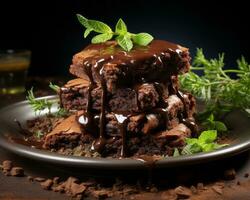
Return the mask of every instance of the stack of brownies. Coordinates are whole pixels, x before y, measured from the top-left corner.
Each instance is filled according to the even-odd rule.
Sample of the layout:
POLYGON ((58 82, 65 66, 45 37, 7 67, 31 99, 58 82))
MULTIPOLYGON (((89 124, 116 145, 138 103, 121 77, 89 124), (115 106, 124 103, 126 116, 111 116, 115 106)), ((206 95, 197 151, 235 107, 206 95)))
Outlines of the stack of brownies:
POLYGON ((174 147, 180 147, 184 145, 186 137, 190 137, 196 130, 196 125, 194 121, 193 115, 195 111, 195 101, 192 95, 187 93, 179 92, 178 75, 189 71, 190 63, 190 59, 188 49, 175 44, 160 40, 154 40, 147 46, 136 46, 129 52, 122 50, 115 41, 110 41, 100 44, 92 44, 88 46, 82 51, 74 55, 69 72, 77 78, 70 81, 60 89, 60 103, 62 108, 71 111, 72 115, 65 119, 55 127, 53 131, 46 135, 44 144, 45 148, 53 149, 66 148, 73 148, 79 145, 89 144, 91 152, 99 152, 102 156, 127 157, 138 155, 169 155, 174 147))

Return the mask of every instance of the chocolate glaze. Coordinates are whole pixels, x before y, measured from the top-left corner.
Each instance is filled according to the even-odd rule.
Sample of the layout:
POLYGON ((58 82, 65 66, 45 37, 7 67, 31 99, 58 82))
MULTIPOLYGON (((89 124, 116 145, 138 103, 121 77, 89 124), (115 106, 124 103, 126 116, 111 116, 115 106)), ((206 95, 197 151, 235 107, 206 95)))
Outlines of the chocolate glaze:
MULTIPOLYGON (((144 65, 145 60, 153 59, 153 65, 156 67, 162 67, 163 63, 162 58, 170 52, 175 52, 177 56, 184 50, 186 49, 178 45, 170 43, 166 41, 154 40, 151 44, 145 47, 141 46, 137 46, 129 52, 123 50, 118 46, 116 42, 112 41, 104 43, 98 44, 91 44, 84 50, 88 52, 89 57, 83 57, 83 60, 82 60, 85 71, 85 73, 88 77, 90 82, 89 88, 89 92, 86 112, 84 112, 83 117, 85 118, 83 126, 87 129, 92 129, 96 126, 93 119, 93 113, 91 109, 91 101, 92 103, 91 92, 95 83, 92 75, 96 75, 101 85, 102 92, 101 103, 101 111, 99 121, 99 134, 96 140, 93 142, 92 149, 101 152, 105 146, 106 142, 105 130, 106 124, 105 116, 107 109, 107 88, 106 81, 104 77, 103 72, 105 65, 113 65, 113 64, 127 67, 127 71, 134 67, 139 67, 144 65)), ((126 114, 114 113, 119 123, 122 142, 121 157, 124 157, 126 154, 126 130, 128 118, 131 114, 126 114)), ((187 112, 186 105, 182 93, 174 90, 178 97, 182 100, 184 107, 185 113, 187 112)), ((168 122, 166 110, 162 109, 155 109, 154 112, 162 115, 166 116, 165 121, 168 122)), ((144 83, 147 81, 143 74, 142 74, 140 82, 144 83)), ((185 119, 188 116, 184 115, 185 119)))
MULTIPOLYGON (((122 64, 130 67, 137 66, 138 68, 138 64, 143 62, 151 58, 155 60, 155 65, 159 67, 161 65, 162 65, 161 55, 169 51, 175 52, 178 54, 187 49, 176 44, 171 43, 166 41, 158 40, 154 40, 147 46, 136 46, 129 52, 124 51, 121 47, 119 47, 115 41, 111 41, 104 43, 96 44, 92 44, 85 48, 85 51, 89 51, 91 56, 91 58, 90 56, 92 62, 97 63, 101 61, 102 60, 107 63, 107 60, 111 62, 108 63, 117 64, 122 64)), ((85 67, 85 61, 89 60, 88 56, 87 58, 84 58, 83 63, 85 67)))
POLYGON ((177 95, 178 98, 182 101, 184 109, 184 114, 181 113, 179 116, 180 121, 187 126, 191 130, 193 135, 196 135, 198 131, 198 128, 193 119, 190 119, 188 115, 188 110, 185 99, 183 93, 173 86, 172 80, 171 83, 169 86, 169 90, 177 95))

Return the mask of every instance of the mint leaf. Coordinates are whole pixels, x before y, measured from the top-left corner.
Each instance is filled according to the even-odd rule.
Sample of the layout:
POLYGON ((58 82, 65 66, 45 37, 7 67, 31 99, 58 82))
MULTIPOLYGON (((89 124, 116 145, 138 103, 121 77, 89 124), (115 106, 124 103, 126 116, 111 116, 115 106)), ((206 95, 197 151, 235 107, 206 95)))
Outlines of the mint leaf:
POLYGON ((223 132, 227 131, 227 127, 226 126, 223 122, 217 121, 215 121, 215 129, 219 131, 217 132, 223 132))
POLYGON ((198 143, 198 139, 196 138, 186 138, 186 142, 187 144, 191 144, 198 143))
POLYGON ((210 114, 209 118, 208 116, 208 121, 212 122, 213 120, 214 122, 214 115, 212 114, 210 114))
POLYGON ((78 21, 86 28, 90 27, 89 26, 88 21, 88 19, 79 14, 77 14, 78 21))
POLYGON ((127 33, 127 27, 123 20, 120 18, 117 23, 116 25, 115 32, 119 34, 123 34, 127 33))
POLYGON ((125 35, 118 35, 120 36, 116 37, 116 40, 121 47, 126 51, 130 51, 133 47, 133 44, 129 36, 127 34, 125 35))
POLYGON ((189 144, 184 147, 181 153, 183 155, 187 155, 197 153, 202 151, 202 150, 201 146, 197 143, 192 143, 194 144, 189 144))
POLYGON ((113 36, 113 34, 111 33, 102 33, 104 34, 95 35, 97 36, 93 37, 91 41, 93 44, 106 42, 106 41, 110 40, 113 36))
POLYGON ((115 28, 115 32, 113 32, 111 28, 106 24, 100 21, 88 19, 79 14, 77 14, 78 21, 83 25, 86 29, 84 33, 84 38, 86 38, 92 31, 100 34, 92 38, 92 43, 96 44, 97 43, 102 43, 112 39, 114 35, 115 37, 116 35, 116 40, 119 46, 120 46, 126 51, 130 51, 133 47, 133 42, 136 44, 144 46, 148 45, 153 39, 153 38, 150 34, 146 33, 142 33, 136 34, 128 32, 127 27, 124 21, 120 18, 117 23, 115 28))
POLYGON ((215 141, 217 137, 217 131, 215 130, 206 130, 208 131, 203 131, 200 135, 198 139, 200 141, 198 142, 205 143, 210 143, 215 141))
POLYGON ((173 157, 175 157, 180 156, 180 152, 179 152, 178 148, 175 148, 174 150, 173 157))
POLYGON ((219 132, 223 132, 227 131, 227 127, 226 126, 223 122, 219 121, 215 121, 214 119, 214 115, 213 114, 209 114, 211 115, 206 119, 206 121, 201 124, 207 128, 207 129, 212 130, 217 130, 219 132))
POLYGON ((150 34, 146 33, 140 33, 135 35, 134 36, 133 34, 132 39, 134 43, 142 46, 146 46, 154 39, 150 34))
POLYGON ((91 28, 87 28, 84 33, 84 38, 85 38, 89 35, 92 30, 93 32, 93 29, 91 28))
POLYGON ((210 144, 205 144, 201 145, 202 149, 203 152, 207 152, 212 151, 215 149, 215 143, 208 143, 210 144))
POLYGON ((98 33, 113 33, 112 29, 106 24, 102 22, 94 20, 88 20, 88 22, 89 28, 93 28, 91 29, 98 33))

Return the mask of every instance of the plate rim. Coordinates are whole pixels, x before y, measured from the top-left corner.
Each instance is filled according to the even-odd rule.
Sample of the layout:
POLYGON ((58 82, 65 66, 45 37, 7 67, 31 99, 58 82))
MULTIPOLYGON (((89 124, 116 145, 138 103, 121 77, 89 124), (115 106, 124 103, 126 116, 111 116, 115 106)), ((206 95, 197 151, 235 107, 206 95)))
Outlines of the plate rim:
MULTIPOLYGON (((96 158, 76 156, 69 156, 61 155, 57 153, 44 150, 35 149, 27 146, 15 143, 10 142, 4 135, 4 134, 0 128, 0 146, 15 154, 31 159, 51 163, 75 167, 89 168, 96 169, 136 169, 147 168, 147 165, 142 160, 138 160, 130 158, 125 158, 121 159, 117 158, 96 158)), ((155 162, 154 167, 159 168, 165 168, 177 166, 183 166, 203 163, 217 160, 234 156, 250 149, 250 138, 243 142, 233 144, 214 151, 203 153, 199 153, 191 155, 186 155, 175 157, 170 157, 155 162)), ((15 107, 19 107, 24 105, 28 105, 28 101, 24 100, 7 106, 0 109, 0 114, 7 111, 9 109, 15 107)), ((36 98, 39 99, 58 99, 58 95, 52 95, 36 98)))

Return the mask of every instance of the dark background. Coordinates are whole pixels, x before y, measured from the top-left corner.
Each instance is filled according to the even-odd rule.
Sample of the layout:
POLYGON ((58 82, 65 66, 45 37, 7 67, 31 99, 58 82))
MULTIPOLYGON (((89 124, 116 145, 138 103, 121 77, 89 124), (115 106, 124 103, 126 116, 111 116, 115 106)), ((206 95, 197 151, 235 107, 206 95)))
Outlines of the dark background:
POLYGON ((169 40, 190 48, 192 55, 194 55, 196 47, 200 47, 204 49, 205 54, 211 57, 217 56, 218 52, 226 52, 226 58, 227 66, 233 67, 237 58, 243 55, 250 61, 250 51, 249 47, 250 43, 249 30, 250 26, 249 19, 249 8, 246 1, 223 2, 203 1, 164 1, 156 0, 148 1, 136 0, 132 1, 106 0, 99 1, 95 0, 84 1, 76 0, 46 1, 42 0, 28 1, 17 1, 9 0, 0 2, 0 49, 13 48, 24 48, 32 50, 32 62, 30 74, 35 75, 67 75, 69 66, 73 54, 80 50, 90 42, 90 37, 86 39, 83 38, 83 29, 77 20, 75 14, 79 13, 88 18, 101 20, 114 27, 116 22, 120 17, 124 19, 130 32, 150 32, 155 38, 169 40))

